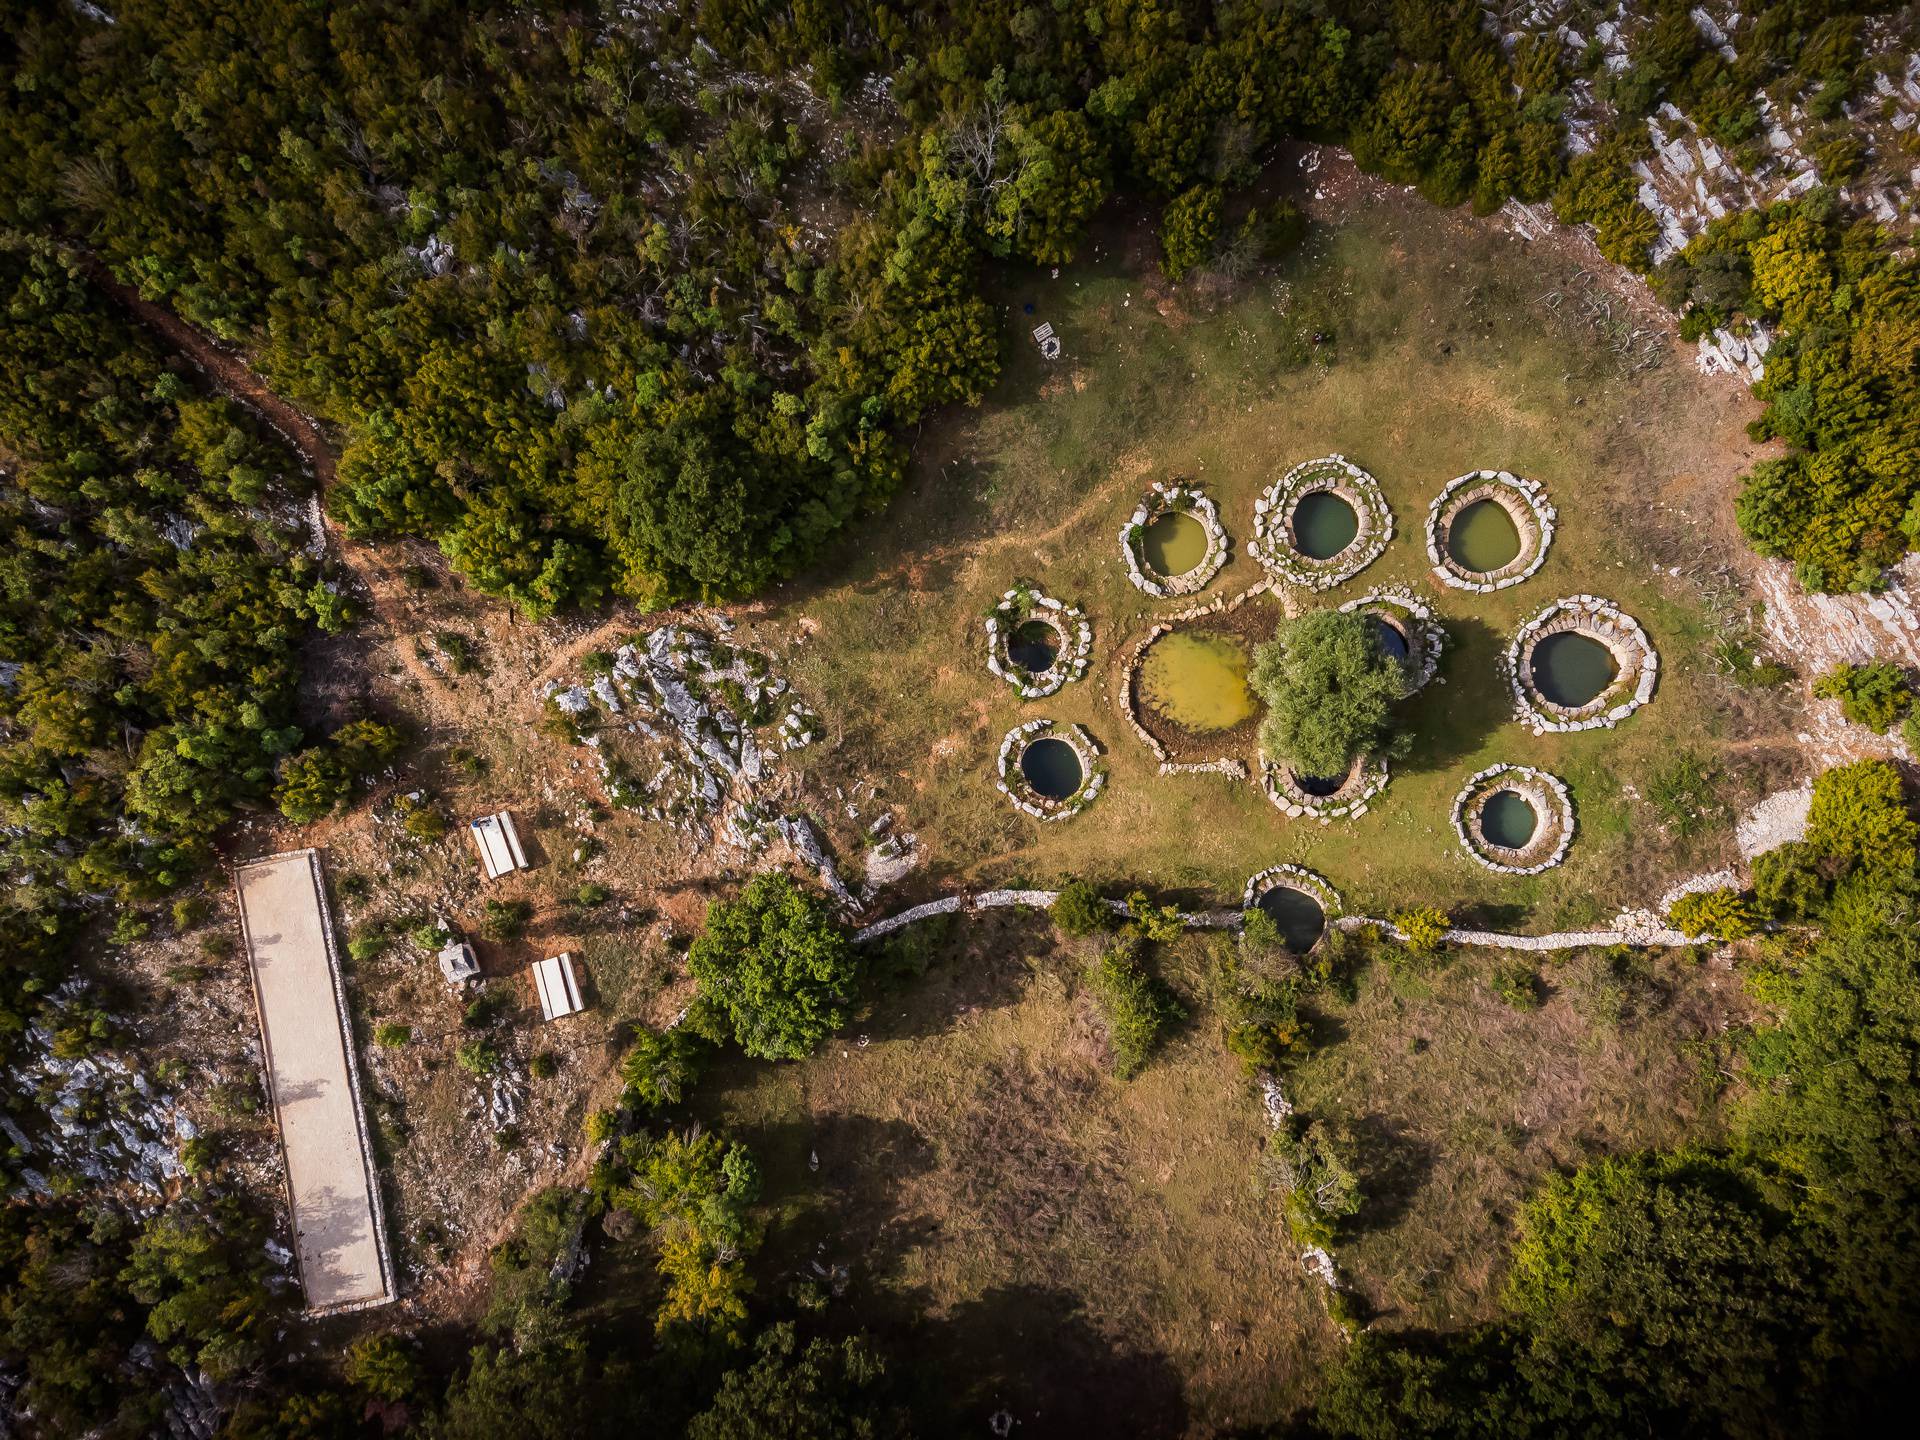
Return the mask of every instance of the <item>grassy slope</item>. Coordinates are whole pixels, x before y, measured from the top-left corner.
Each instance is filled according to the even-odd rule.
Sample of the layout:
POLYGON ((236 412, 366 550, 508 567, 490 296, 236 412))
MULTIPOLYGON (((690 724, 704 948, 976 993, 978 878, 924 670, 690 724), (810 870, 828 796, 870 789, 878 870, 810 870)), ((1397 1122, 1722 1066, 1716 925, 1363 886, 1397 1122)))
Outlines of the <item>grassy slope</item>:
MULTIPOLYGON (((1677 847, 1637 796, 1660 761, 1681 747, 1712 750, 1766 728, 1747 697, 1710 669, 1699 577, 1725 558, 1714 524, 1745 454, 1748 403, 1675 359, 1653 373, 1626 378, 1570 298, 1552 303, 1574 266, 1491 229, 1388 194, 1335 230, 1317 229, 1301 256, 1202 315, 1190 286, 1170 295, 1132 255, 1105 259, 1009 291, 1011 327, 1052 320, 1067 350, 1053 368, 1021 345, 994 400, 928 438, 923 476, 828 581, 784 597, 771 618, 818 624, 794 671, 843 742, 813 764, 887 779, 930 858, 920 887, 1078 874, 1231 898, 1249 873, 1283 859, 1323 871, 1355 907, 1380 912, 1418 896, 1495 923, 1545 927, 1599 920, 1621 904, 1656 897, 1667 878, 1718 858, 1719 834, 1677 847), (1205 594, 1233 594, 1260 577, 1243 550, 1255 495, 1294 462, 1337 449, 1379 477, 1400 523, 1389 552, 1332 600, 1397 581, 1433 601, 1452 638, 1443 679, 1407 706, 1417 744, 1372 814, 1346 827, 1286 820, 1251 787, 1211 777, 1160 778, 1117 711, 1116 655, 1155 615, 1178 607, 1133 591, 1119 563, 1117 533, 1148 480, 1193 476, 1218 499, 1236 557, 1205 594), (1657 700, 1618 731, 1536 739, 1513 722, 1494 665, 1512 628, 1555 596, 1588 590, 1620 601, 1650 629, 1665 661, 1657 700), (1449 477, 1476 466, 1507 467, 1545 482, 1562 518, 1546 567, 1522 586, 1485 598, 1442 589, 1427 572, 1420 530, 1429 498, 1449 477), (1533 881, 1491 877, 1458 851, 1448 825, 1450 799, 1469 772, 1497 760, 1547 765, 1572 784, 1583 834, 1566 868, 1533 881), (1049 700, 1024 705, 984 670, 980 617, 1000 590, 1021 576, 1087 609, 1097 632, 1094 674, 1049 700), (1014 814, 992 788, 991 757, 1006 728, 1038 713, 1084 722, 1108 748, 1112 779, 1099 804, 1067 825, 1040 826, 1014 814)), ((1724 753, 1729 773, 1751 768, 1750 746, 1724 753)), ((1737 801, 1758 787, 1745 775, 1726 790, 1737 801)))

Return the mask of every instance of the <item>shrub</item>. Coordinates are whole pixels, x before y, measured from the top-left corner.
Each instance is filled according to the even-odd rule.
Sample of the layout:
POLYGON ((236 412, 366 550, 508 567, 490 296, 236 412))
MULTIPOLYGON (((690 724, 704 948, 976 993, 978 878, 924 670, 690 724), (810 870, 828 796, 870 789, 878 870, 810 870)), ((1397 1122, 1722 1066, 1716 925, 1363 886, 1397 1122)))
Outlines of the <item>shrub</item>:
POLYGON ((376 1027, 373 1036, 375 1043, 383 1048, 392 1049, 404 1048, 410 1041, 412 1033, 411 1026, 403 1023, 383 1023, 376 1027))
POLYGON ((574 900, 580 907, 591 908, 604 904, 611 896, 611 891, 605 886, 589 881, 581 884, 574 893, 574 900))
POLYGON ((737 900, 716 902, 710 907, 705 927, 689 951, 689 968, 703 995, 725 1019, 733 1037, 751 1057, 794 1060, 811 1053, 822 1039, 848 1022, 862 966, 843 928, 832 918, 823 901, 782 873, 757 876, 737 900))
POLYGON ((456 1060, 463 1069, 476 1076, 485 1076, 493 1073, 501 1067, 502 1057, 498 1049, 485 1039, 475 1038, 462 1043, 456 1050, 456 1060))
POLYGON ((1122 943, 1106 949, 1092 971, 1092 990, 1101 1007, 1109 1030, 1115 1073, 1123 1080, 1139 1074, 1171 1029, 1186 1018, 1186 1009, 1164 984, 1148 974, 1139 963, 1133 946, 1122 943))
POLYGON ((419 1387, 421 1368, 414 1346, 394 1334, 381 1334, 356 1341, 346 1352, 343 1374, 348 1383, 374 1400, 386 1403, 398 1403, 408 1400, 419 1387))
POLYGON ((1446 942, 1446 935, 1452 924, 1450 915, 1434 906, 1420 906, 1398 913, 1394 918, 1394 923, 1401 933, 1403 944, 1416 955, 1430 956, 1440 951, 1446 942))
POLYGON ((410 796, 402 796, 395 806, 401 817, 403 830, 412 838, 424 843, 436 840, 444 836, 448 828, 448 822, 440 810, 428 800, 417 800, 410 796))
POLYGON ((1163 254, 1163 271, 1170 280, 1179 280, 1195 268, 1208 262, 1214 254, 1219 232, 1222 198, 1220 188, 1209 185, 1196 185, 1169 201, 1162 217, 1160 236, 1163 254))
POLYGON ((1268 911, 1256 905, 1243 911, 1239 939, 1243 948, 1264 952, 1284 947, 1284 938, 1277 922, 1268 911))
POLYGON ((1294 1242, 1301 1247, 1329 1248, 1337 1241, 1340 1223, 1358 1212, 1364 1199, 1352 1161, 1350 1137, 1317 1120, 1297 1132, 1290 1127, 1276 1133, 1263 1157, 1261 1166, 1267 1185, 1281 1195, 1283 1217, 1294 1242))
POLYGON ((1818 697, 1838 700, 1847 720, 1883 734, 1909 714, 1914 697, 1903 671, 1888 661, 1860 666, 1843 663, 1814 682, 1813 693, 1818 697))
POLYGON ((1391 736, 1392 708, 1406 693, 1406 670, 1381 647, 1371 622, 1362 614, 1318 609, 1282 625, 1273 641, 1257 649, 1248 683, 1270 708, 1260 730, 1260 746, 1275 760, 1313 777, 1345 775, 1356 756, 1378 748, 1391 736))
POLYGON ((483 936, 490 941, 504 943, 518 939, 524 932, 533 915, 533 907, 529 901, 518 899, 508 901, 490 900, 485 903, 480 929, 483 936))
POLYGON ((688 1088, 697 1081, 709 1053, 709 1046, 681 1025, 664 1031, 640 1029, 619 1070, 626 1087, 623 1099, 636 1108, 654 1112, 680 1102, 688 1088))
POLYGON ((1818 912, 1826 902, 1831 889, 1830 880, 1821 868, 1818 852, 1803 842, 1790 842, 1755 857, 1752 863, 1752 882, 1756 900, 1766 912, 1783 919, 1805 919, 1818 912))
POLYGON ((1115 918, 1091 883, 1076 879, 1065 885, 1059 893, 1051 912, 1054 924, 1065 935, 1076 938, 1085 938, 1111 929, 1115 918))
POLYGON ((358 931, 349 938, 347 947, 350 958, 355 962, 364 964, 374 960, 384 953, 387 947, 387 938, 378 930, 367 928, 358 931))
POLYGON ((1828 769, 1815 779, 1805 842, 1822 855, 1880 876, 1908 875, 1914 871, 1920 828, 1908 812, 1899 771, 1887 761, 1864 760, 1828 769))
POLYGON ((1131 922, 1146 939, 1160 943, 1169 943, 1178 939, 1185 933, 1185 926, 1177 906, 1162 906, 1154 904, 1142 890, 1135 890, 1129 894, 1126 901, 1131 922))
POLYGON ((174 929, 178 932, 189 931, 205 921, 211 913, 211 906, 204 897, 197 895, 176 898, 171 907, 171 916, 174 929))
POLYGON ((543 1051, 532 1057, 529 1063, 529 1071, 534 1078, 543 1080, 552 1078, 558 1072, 560 1065, 559 1058, 550 1052, 543 1051))
POLYGON ((1761 925, 1762 917, 1756 906, 1731 888, 1720 888, 1682 896, 1669 909, 1669 918, 1680 931, 1691 938, 1711 936, 1727 940, 1743 939, 1755 933, 1761 925))
POLYGON ((1532 962, 1515 959, 1502 962, 1494 970, 1491 979, 1493 991, 1505 1003, 1516 1010, 1529 1011, 1539 1008, 1542 1001, 1538 974, 1532 962))

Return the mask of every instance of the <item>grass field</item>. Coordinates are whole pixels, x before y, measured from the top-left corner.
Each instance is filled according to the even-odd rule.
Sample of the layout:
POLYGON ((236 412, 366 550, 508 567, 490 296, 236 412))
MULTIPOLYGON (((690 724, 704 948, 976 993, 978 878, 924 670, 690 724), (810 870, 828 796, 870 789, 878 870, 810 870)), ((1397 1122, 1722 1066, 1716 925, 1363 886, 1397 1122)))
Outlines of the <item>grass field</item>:
POLYGON ((797 682, 835 729, 836 744, 813 762, 822 779, 884 778, 928 861, 909 889, 1084 875, 1102 882, 1136 882, 1218 904, 1258 868, 1287 859, 1324 872, 1351 907, 1381 913, 1417 896, 1484 924, 1543 928, 1596 921, 1722 856, 1726 809, 1760 793, 1776 741, 1791 746, 1774 700, 1735 686, 1710 658, 1715 641, 1749 623, 1727 580, 1726 497, 1753 448, 1743 434, 1752 402, 1697 375, 1677 349, 1660 368, 1629 375, 1608 344, 1608 323, 1572 263, 1492 229, 1388 192, 1335 228, 1319 228, 1283 270, 1206 300, 1190 287, 1171 293, 1126 249, 1007 294, 1011 328, 1051 320, 1066 352, 1051 366, 1019 343, 999 392, 924 440, 922 477, 824 581, 784 593, 768 618, 811 631, 792 663, 797 682), (1116 535, 1149 480, 1193 478, 1218 501, 1235 557, 1201 598, 1238 593, 1262 574, 1244 552, 1256 494, 1295 462, 1337 450, 1377 475, 1397 515, 1397 536, 1380 561, 1318 603, 1334 603, 1390 582, 1409 585, 1432 602, 1450 637, 1441 679, 1404 708, 1414 745, 1370 815, 1335 827, 1284 818, 1251 786, 1213 777, 1160 777, 1120 715, 1116 658, 1146 625, 1185 602, 1151 600, 1127 584, 1116 535), (1616 731, 1536 738, 1512 721, 1495 662, 1516 624, 1555 598, 1583 590, 1614 598, 1646 625, 1665 661, 1656 700, 1616 731), (1528 582, 1490 597, 1444 589, 1427 572, 1421 528, 1429 499, 1449 477, 1485 465, 1543 481, 1562 518, 1549 561, 1528 582), (1581 833, 1565 868, 1531 880, 1488 875, 1458 850, 1448 824, 1450 799, 1471 771, 1500 760, 1548 767, 1572 785, 1581 833), (1048 700, 1024 703, 985 670, 981 618, 998 593, 1021 578, 1086 609, 1096 629, 1093 673, 1048 700), (1084 723, 1108 751, 1108 792, 1074 821, 1042 826, 1016 814, 992 788, 992 754, 1009 726, 1037 714, 1084 723), (1645 797, 1689 754, 1710 775, 1709 802, 1683 837, 1645 797))

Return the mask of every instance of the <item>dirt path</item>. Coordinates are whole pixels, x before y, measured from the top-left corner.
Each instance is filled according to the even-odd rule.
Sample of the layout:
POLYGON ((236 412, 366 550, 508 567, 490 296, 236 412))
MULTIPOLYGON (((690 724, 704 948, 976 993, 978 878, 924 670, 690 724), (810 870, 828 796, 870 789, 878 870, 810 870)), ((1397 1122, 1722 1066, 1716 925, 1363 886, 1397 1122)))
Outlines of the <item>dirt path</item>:
MULTIPOLYGON (((314 421, 269 389, 244 360, 222 348, 167 309, 141 298, 134 290, 111 279, 98 265, 87 263, 92 278, 134 316, 195 365, 223 393, 256 413, 293 447, 324 493, 336 480, 335 457, 314 421)), ((351 538, 321 508, 321 515, 329 540, 341 560, 359 580, 374 621, 407 671, 431 692, 445 689, 445 680, 418 657, 406 640, 404 585, 398 566, 369 546, 351 538)))

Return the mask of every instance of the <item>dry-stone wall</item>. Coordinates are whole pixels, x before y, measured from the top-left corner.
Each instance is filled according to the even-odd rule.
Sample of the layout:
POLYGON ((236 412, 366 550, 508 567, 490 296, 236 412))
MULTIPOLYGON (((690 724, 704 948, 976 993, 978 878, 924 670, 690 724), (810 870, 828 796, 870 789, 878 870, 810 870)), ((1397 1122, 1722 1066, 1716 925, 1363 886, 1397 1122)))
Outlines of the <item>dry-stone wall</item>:
POLYGON ((1448 586, 1484 594, 1516 585, 1531 577, 1544 563, 1553 538, 1557 514, 1539 483, 1503 471, 1476 470, 1450 480, 1430 505, 1426 524, 1426 548, 1435 576, 1448 586), (1485 498, 1501 505, 1515 524, 1521 545, 1513 561, 1492 572, 1471 571, 1458 563, 1447 550, 1447 530, 1455 516, 1470 505, 1485 498))
POLYGON ((1011 684, 1022 699, 1037 699, 1052 695, 1068 682, 1085 677, 1093 639, 1090 624, 1082 611, 1040 592, 1009 590, 985 622, 989 671, 1011 684), (1036 621, 1049 625, 1060 641, 1053 664, 1045 672, 1029 673, 1010 659, 1007 645, 1021 625, 1036 621))
POLYGON ((1510 642, 1503 664, 1518 719, 1538 734, 1611 728, 1630 716, 1651 698, 1657 683, 1659 658, 1643 628, 1615 604, 1596 596, 1581 594, 1557 600, 1523 624, 1510 642), (1576 709, 1557 705, 1539 693, 1532 682, 1531 659, 1535 647, 1550 635, 1571 631, 1581 633, 1609 647, 1619 672, 1613 684, 1593 701, 1576 709))
POLYGON ((1330 920, 1342 909, 1340 896, 1330 883, 1315 872, 1299 865, 1287 863, 1269 867, 1250 877, 1243 888, 1242 911, 1255 908, 1262 896, 1270 890, 1281 887, 1297 889, 1314 897, 1330 920))
POLYGON ((1475 861, 1490 871, 1531 876, 1562 864, 1575 835, 1575 819, 1570 793, 1563 782, 1549 773, 1525 766, 1501 764, 1476 772, 1457 795, 1452 808, 1452 826, 1461 845, 1475 861), (1493 844, 1483 832, 1483 810, 1489 798, 1504 790, 1513 790, 1529 803, 1537 819, 1536 831, 1526 846, 1514 851, 1493 844))
POLYGON ((1376 479, 1343 456, 1335 454, 1301 463, 1290 470, 1256 501, 1253 537, 1248 550, 1272 575, 1312 590, 1325 590, 1352 578, 1378 558, 1392 538, 1395 520, 1376 479), (1358 524, 1356 536, 1341 552, 1324 560, 1308 556, 1294 545, 1292 528, 1295 511, 1303 498, 1320 490, 1334 493, 1354 508, 1358 524))
POLYGON ((1120 549, 1131 581, 1138 589, 1159 599, 1195 593, 1207 585, 1228 560, 1229 540, 1219 519, 1217 507, 1198 487, 1182 482, 1169 486, 1156 482, 1119 532, 1120 549), (1207 549, 1199 565, 1179 576, 1161 576, 1149 569, 1141 552, 1141 536, 1152 521, 1169 512, 1187 513, 1203 527, 1207 537, 1207 549))
POLYGON ((1315 796, 1298 785, 1290 771, 1263 755, 1261 759, 1261 781, 1263 790, 1270 802, 1291 818, 1312 817, 1326 824, 1336 819, 1357 818, 1367 813, 1370 803, 1386 786, 1391 775, 1384 757, 1361 757, 1355 760, 1345 781, 1339 789, 1325 796, 1315 796))

